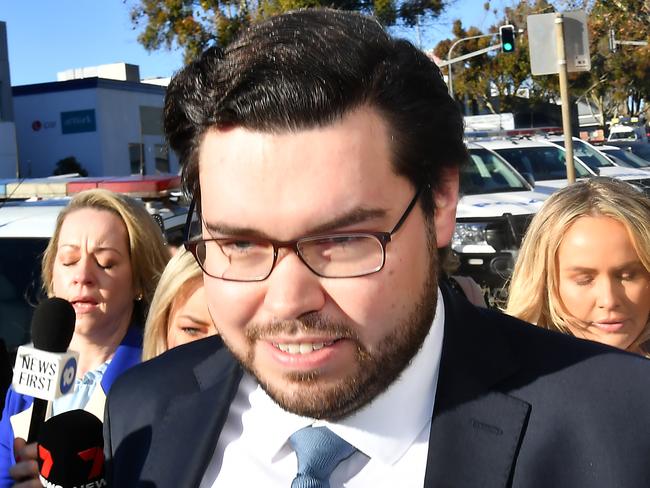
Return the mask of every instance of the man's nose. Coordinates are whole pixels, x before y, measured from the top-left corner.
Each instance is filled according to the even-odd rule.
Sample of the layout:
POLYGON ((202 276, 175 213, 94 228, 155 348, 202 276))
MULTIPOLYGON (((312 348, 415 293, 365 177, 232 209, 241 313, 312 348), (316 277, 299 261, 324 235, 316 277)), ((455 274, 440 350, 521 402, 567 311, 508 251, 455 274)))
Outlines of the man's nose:
POLYGON ((295 253, 288 249, 281 249, 275 266, 271 274, 267 279, 264 303, 266 309, 273 317, 282 320, 295 319, 307 313, 321 310, 326 301, 325 292, 319 279, 302 261, 295 253))

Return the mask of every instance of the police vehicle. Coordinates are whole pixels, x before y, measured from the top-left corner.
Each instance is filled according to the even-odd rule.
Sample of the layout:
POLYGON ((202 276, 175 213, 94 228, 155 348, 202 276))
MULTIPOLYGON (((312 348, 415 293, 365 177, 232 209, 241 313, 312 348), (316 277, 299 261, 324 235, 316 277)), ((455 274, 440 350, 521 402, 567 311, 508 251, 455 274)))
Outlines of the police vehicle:
POLYGON ((642 169, 650 171, 650 160, 643 159, 631 151, 625 148, 611 145, 597 146, 599 151, 612 160, 616 165, 625 167, 642 169))
POLYGON ((187 208, 180 197, 180 178, 174 175, 86 178, 56 177, 36 179, 0 180, 0 336, 5 342, 10 352, 14 352, 18 346, 29 342, 31 316, 34 307, 42 297, 40 275, 41 257, 54 230, 57 216, 75 193, 92 188, 104 188, 141 199, 149 212, 161 227, 169 244, 179 245, 182 240, 187 208))
MULTIPOLYGON (((564 150, 560 147, 547 141, 527 138, 503 138, 477 142, 480 146, 498 154, 505 159, 521 174, 529 180, 534 182, 534 189, 542 193, 550 194, 554 192, 568 184, 566 173, 564 150)), ((590 177, 596 174, 574 156, 575 175, 577 179, 590 177)))
MULTIPOLYGON (((552 141, 535 137, 495 139, 476 142, 481 146, 497 153, 509 162, 520 173, 529 179, 534 179, 535 189, 540 192, 549 194, 567 185, 568 181, 566 175, 565 152, 559 140, 552 141)), ((609 166, 597 167, 591 167, 576 155, 584 146, 577 146, 578 150, 574 156, 575 179, 587 178, 599 175, 608 176, 626 181, 646 193, 650 192, 650 179, 646 171, 616 166, 608 162, 609 166)), ((598 156, 606 160, 603 155, 598 156)))
MULTIPOLYGON (((618 179, 622 179, 642 190, 646 193, 650 195, 650 174, 646 171, 642 169, 619 165, 615 164, 598 149, 589 143, 578 138, 572 138, 574 154, 580 161, 584 163, 592 170, 599 175, 618 179)), ((564 148, 565 142, 563 136, 549 136, 547 140, 552 143, 564 148)))
POLYGON ((505 297, 503 287, 511 274, 522 238, 533 215, 538 211, 548 194, 534 191, 529 182, 523 177, 505 160, 497 154, 469 141, 467 145, 470 155, 470 160, 461 171, 460 180, 460 198, 457 213, 456 226, 451 246, 460 263, 458 274, 473 277, 485 292, 488 303, 493 305, 505 297))

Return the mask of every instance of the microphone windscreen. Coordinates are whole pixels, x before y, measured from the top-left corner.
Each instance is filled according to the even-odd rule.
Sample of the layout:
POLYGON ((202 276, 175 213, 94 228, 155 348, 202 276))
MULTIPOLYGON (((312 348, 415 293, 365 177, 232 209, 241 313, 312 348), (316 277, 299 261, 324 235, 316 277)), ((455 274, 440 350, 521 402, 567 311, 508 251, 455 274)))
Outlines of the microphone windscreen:
POLYGON ((58 486, 65 488, 84 486, 105 486, 102 423, 99 419, 92 414, 82 410, 73 410, 53 417, 43 424, 38 437, 38 463, 41 480, 45 486, 58 486))
POLYGON ((34 348, 49 352, 58 353, 62 353, 66 352, 70 343, 75 328, 76 314, 74 309, 69 302, 61 298, 53 297, 43 301, 36 308, 33 315, 31 325, 31 332, 34 348))

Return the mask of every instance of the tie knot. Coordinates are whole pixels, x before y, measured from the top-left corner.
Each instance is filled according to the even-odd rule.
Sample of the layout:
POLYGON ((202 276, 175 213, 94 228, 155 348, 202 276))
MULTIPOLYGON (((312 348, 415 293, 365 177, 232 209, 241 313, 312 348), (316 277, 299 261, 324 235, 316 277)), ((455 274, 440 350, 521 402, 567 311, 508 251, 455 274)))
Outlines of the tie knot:
POLYGON ((339 463, 351 455, 357 449, 325 427, 306 427, 296 432, 290 437, 289 441, 297 455, 298 463, 298 473, 290 488, 329 488, 329 477, 339 463))

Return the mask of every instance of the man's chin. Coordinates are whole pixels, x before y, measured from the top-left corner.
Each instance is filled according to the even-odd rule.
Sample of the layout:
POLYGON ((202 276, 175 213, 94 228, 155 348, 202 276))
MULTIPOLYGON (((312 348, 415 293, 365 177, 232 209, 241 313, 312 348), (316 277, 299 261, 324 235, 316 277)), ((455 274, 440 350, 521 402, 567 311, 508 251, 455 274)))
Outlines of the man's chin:
POLYGON ((344 378, 327 378, 320 375, 318 371, 287 373, 279 378, 269 378, 255 374, 259 383, 265 391, 282 409, 297 415, 310 418, 333 420, 339 419, 348 415, 358 408, 356 400, 360 397, 360 392, 356 391, 354 378, 349 376, 344 378))

